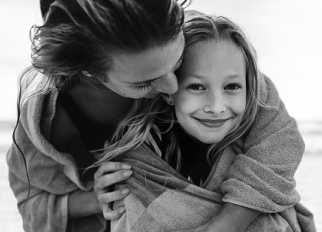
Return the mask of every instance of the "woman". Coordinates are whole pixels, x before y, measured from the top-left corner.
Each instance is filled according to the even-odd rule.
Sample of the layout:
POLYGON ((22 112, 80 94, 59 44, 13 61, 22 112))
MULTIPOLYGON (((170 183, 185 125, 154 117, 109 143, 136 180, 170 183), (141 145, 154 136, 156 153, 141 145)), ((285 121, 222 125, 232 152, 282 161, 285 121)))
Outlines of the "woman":
MULTIPOLYGON (((82 157, 77 153, 74 158, 69 154, 75 154, 74 150, 79 148, 77 138, 81 137, 85 143, 87 150, 94 150, 102 147, 120 120, 132 106, 134 98, 153 97, 159 92, 174 93, 177 89, 177 82, 174 72, 181 64, 184 42, 182 30, 183 19, 183 9, 175 0, 142 1, 136 0, 112 1, 95 1, 91 0, 73 1, 54 1, 45 17, 44 24, 34 28, 33 43, 33 66, 25 71, 21 79, 30 83, 40 78, 42 82, 37 85, 47 91, 37 90, 35 96, 27 100, 25 104, 21 104, 20 120, 15 131, 16 145, 12 146, 8 154, 9 176, 12 188, 17 198, 26 231, 101 231, 108 228, 105 221, 117 218, 125 211, 121 209, 112 211, 108 207, 109 203, 128 195, 128 190, 114 191, 108 187, 114 183, 123 180, 131 175, 130 167, 116 162, 109 162, 99 168, 96 172, 83 172, 85 167, 93 163, 93 157, 82 157), (27 173, 22 169, 26 158, 27 173)), ((30 89, 28 85, 21 94, 27 95, 30 89)), ((24 96, 18 100, 25 100, 24 96)))

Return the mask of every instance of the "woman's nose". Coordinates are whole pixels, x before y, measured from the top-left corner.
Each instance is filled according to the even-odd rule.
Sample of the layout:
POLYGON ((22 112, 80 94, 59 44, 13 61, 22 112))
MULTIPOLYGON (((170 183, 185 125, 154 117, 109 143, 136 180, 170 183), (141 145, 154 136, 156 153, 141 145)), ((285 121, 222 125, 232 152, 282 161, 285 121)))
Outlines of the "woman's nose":
POLYGON ((172 72, 170 73, 169 73, 160 78, 156 84, 156 85, 155 89, 160 92, 168 94, 174 94, 178 89, 178 84, 176 75, 172 72))

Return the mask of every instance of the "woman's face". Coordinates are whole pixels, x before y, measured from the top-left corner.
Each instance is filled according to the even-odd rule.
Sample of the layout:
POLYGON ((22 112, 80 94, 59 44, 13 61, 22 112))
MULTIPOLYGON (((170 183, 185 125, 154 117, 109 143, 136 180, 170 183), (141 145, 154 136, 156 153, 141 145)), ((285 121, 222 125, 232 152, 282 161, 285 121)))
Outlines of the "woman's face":
POLYGON ((113 56, 113 62, 111 70, 108 73, 108 82, 102 83, 111 90, 122 96, 132 98, 139 98, 146 97, 151 98, 157 96, 160 92, 170 94, 177 92, 178 86, 177 79, 173 71, 177 70, 180 67, 185 43, 183 34, 181 31, 176 39, 164 46, 152 48, 149 49, 140 53, 133 54, 118 54, 113 56))
POLYGON ((202 42, 186 50, 182 66, 178 71, 179 91, 172 96, 175 108, 176 117, 182 127, 186 132, 202 142, 208 144, 214 144, 219 142, 232 130, 239 124, 243 116, 246 105, 246 63, 243 55, 239 48, 230 42, 224 41, 214 41, 210 42, 202 42))

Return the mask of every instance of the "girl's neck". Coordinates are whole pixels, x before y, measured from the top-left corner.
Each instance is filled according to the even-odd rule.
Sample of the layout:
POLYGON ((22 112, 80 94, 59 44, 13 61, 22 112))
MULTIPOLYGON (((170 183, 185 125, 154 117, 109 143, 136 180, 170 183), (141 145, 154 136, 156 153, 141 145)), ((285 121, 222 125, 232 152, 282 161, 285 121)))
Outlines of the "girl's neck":
POLYGON ((85 82, 80 83, 75 85, 73 89, 69 93, 73 100, 80 110, 92 123, 105 126, 117 125, 122 118, 124 118, 133 105, 134 99, 126 98, 121 96, 107 88, 103 85, 98 83, 93 85, 85 82))
POLYGON ((180 128, 183 132, 184 133, 193 141, 198 145, 204 148, 208 148, 212 145, 214 144, 207 144, 202 142, 190 134, 185 131, 182 127, 181 125, 180 128))

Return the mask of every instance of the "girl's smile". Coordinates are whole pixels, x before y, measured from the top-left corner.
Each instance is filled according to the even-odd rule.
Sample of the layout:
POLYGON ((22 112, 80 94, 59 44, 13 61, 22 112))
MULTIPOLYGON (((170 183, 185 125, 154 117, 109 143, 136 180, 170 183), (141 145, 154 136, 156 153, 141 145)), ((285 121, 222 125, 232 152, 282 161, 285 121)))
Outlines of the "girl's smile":
POLYGON ((202 125, 209 128, 214 129, 218 129, 222 127, 227 122, 233 118, 231 117, 232 118, 222 119, 213 120, 211 119, 204 119, 195 117, 191 117, 194 119, 202 125))

